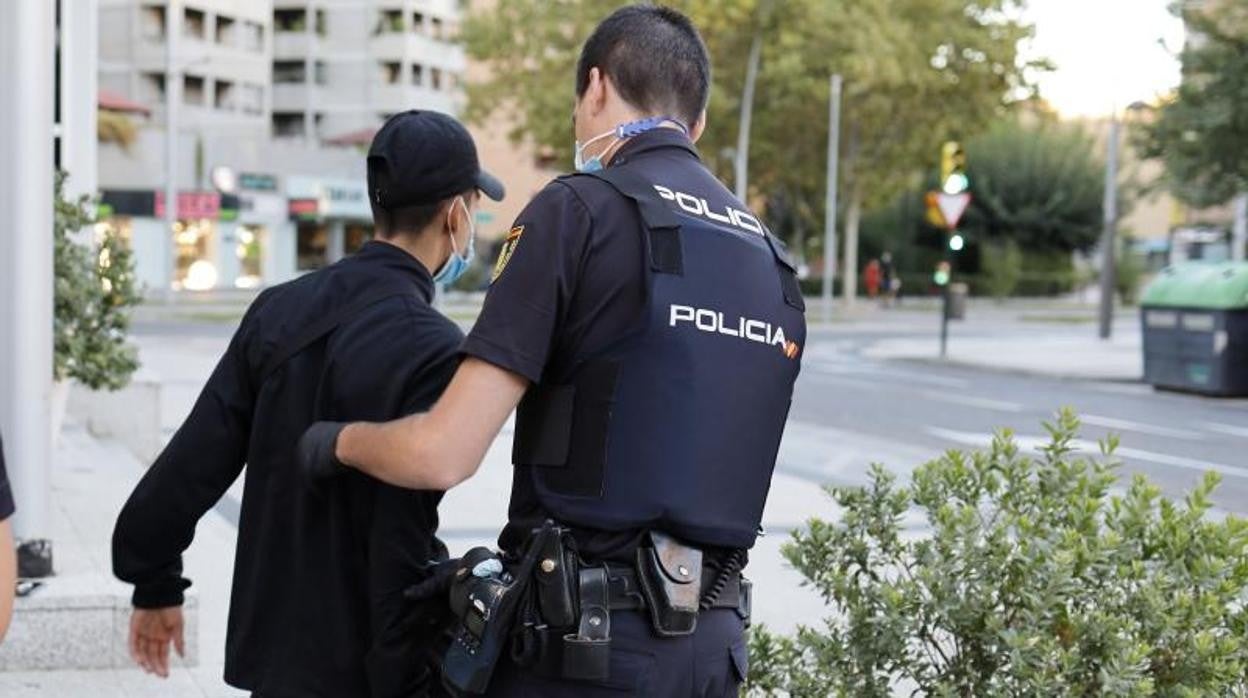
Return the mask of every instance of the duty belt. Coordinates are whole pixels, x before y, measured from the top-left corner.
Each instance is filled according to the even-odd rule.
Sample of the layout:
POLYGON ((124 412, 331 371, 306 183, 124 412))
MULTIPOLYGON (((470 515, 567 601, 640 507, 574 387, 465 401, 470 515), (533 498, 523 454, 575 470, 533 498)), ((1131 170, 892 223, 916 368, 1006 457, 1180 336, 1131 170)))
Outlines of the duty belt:
MULTIPOLYGON (((642 611, 647 609, 647 602, 641 591, 639 577, 633 568, 604 565, 607 571, 609 608, 613 611, 642 611)), ((743 619, 749 619, 751 601, 750 594, 751 582, 737 574, 727 580, 717 598, 709 600, 708 608, 737 610, 743 619)), ((703 580, 713 580, 718 570, 708 566, 704 568, 703 580)), ((703 599, 707 590, 704 584, 703 599)))

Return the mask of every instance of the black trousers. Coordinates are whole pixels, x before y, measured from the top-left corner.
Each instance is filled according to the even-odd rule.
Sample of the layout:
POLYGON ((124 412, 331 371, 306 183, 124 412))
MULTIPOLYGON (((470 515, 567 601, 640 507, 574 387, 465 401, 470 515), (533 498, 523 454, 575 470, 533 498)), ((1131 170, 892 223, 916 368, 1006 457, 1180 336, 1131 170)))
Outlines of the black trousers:
POLYGON ((736 698, 748 667, 743 623, 734 610, 717 609, 700 614, 697 632, 690 636, 678 638, 661 638, 654 635, 648 619, 639 612, 613 612, 611 620, 611 638, 610 677, 604 682, 571 681, 539 677, 505 659, 497 667, 486 695, 490 698, 582 698, 637 696, 652 698, 736 698))

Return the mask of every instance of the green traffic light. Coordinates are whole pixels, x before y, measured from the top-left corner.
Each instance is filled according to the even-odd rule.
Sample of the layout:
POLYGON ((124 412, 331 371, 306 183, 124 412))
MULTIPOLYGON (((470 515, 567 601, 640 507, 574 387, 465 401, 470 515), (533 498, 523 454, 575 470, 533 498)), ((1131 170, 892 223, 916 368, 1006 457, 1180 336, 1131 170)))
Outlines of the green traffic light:
POLYGON ((960 234, 956 233, 949 238, 949 249, 955 252, 962 251, 965 246, 965 238, 960 234))
POLYGON ((950 279, 950 274, 946 271, 936 271, 933 278, 936 285, 940 286, 944 286, 948 284, 950 279))

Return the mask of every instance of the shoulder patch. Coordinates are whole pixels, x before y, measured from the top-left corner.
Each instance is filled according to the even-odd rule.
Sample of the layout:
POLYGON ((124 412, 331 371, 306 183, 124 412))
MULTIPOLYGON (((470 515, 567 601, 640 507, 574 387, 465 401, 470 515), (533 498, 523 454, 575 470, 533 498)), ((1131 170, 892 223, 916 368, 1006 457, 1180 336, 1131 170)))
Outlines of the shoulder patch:
POLYGON ((501 247, 491 275, 491 283, 498 279, 504 270, 513 255, 516 248, 519 242, 524 229, 523 224, 512 228, 506 236, 501 247))

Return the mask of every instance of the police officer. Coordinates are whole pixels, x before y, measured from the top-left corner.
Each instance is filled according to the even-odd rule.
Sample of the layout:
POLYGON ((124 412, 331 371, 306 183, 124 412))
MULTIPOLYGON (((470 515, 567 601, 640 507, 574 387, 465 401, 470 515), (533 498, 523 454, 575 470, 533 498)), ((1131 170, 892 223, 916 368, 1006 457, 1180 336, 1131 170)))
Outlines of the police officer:
MULTIPOLYGON (((665 7, 640 5, 622 8, 600 23, 582 49, 576 76, 576 174, 555 180, 535 197, 506 236, 481 313, 463 348, 464 360, 445 394, 429 412, 386 424, 317 424, 300 445, 310 476, 323 478, 342 463, 401 486, 447 489, 470 477, 511 411, 517 407, 512 504, 499 547, 517 557, 547 518, 568 528, 578 573, 573 578, 576 613, 552 644, 522 665, 503 659, 492 677, 491 696, 734 696, 747 671, 743 635, 749 595, 739 572, 757 533, 805 337, 804 309, 791 264, 777 240, 703 165, 693 144, 703 131, 711 72, 704 43, 686 16, 665 7), (609 659, 595 677, 584 675, 595 657, 580 651, 609 646, 609 659), (547 661, 547 650, 564 653, 561 661, 547 661)), ((543 616, 529 626, 557 625, 549 616, 545 581, 536 586, 543 616)), ((537 575, 557 573, 560 557, 543 557, 537 575)))
POLYGON ((325 269, 263 292, 253 303, 187 419, 137 487, 118 518, 112 543, 115 575, 135 585, 130 651, 147 671, 167 676, 169 643, 182 652, 183 553, 193 539, 196 523, 220 498, 247 463, 226 648, 225 681, 260 696, 415 696, 437 687, 423 643, 430 635, 412 627, 421 620, 402 593, 430 560, 446 554, 434 535, 441 492, 398 489, 356 473, 319 488, 308 488, 295 467, 295 444, 308 425, 319 419, 391 419, 429 408, 454 372, 463 333, 430 305, 437 282, 450 283, 467 268, 473 252, 473 211, 480 192, 498 201, 504 193, 499 182, 481 170, 471 135, 452 117, 414 110, 394 116, 376 134, 368 155, 368 185, 377 238, 355 254, 325 269))

